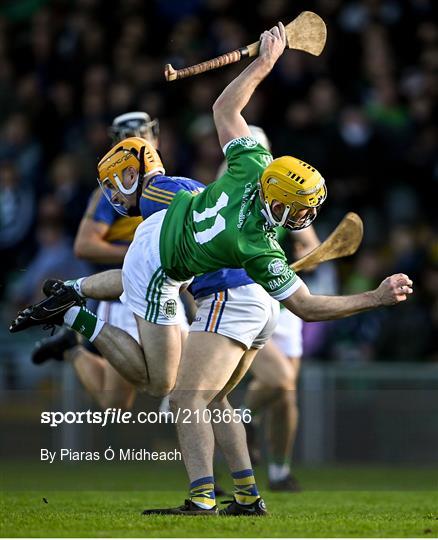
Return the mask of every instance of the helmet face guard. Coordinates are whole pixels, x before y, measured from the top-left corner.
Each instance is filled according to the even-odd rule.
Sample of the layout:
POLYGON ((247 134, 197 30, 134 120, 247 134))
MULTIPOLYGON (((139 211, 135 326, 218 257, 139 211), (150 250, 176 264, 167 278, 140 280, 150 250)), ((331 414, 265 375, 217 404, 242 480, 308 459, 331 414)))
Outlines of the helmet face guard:
POLYGON ((320 211, 321 207, 327 196, 327 191, 325 185, 323 194, 319 197, 318 202, 315 206, 305 205, 295 201, 290 204, 284 204, 284 210, 281 217, 277 218, 272 211, 271 206, 268 201, 264 198, 262 192, 262 198, 266 213, 271 224, 276 227, 281 226, 287 229, 297 231, 309 227, 315 219, 320 211))
POLYGON ((322 204, 322 202, 316 207, 307 207, 295 208, 300 205, 293 204, 291 208, 286 221, 283 226, 287 229, 296 231, 297 230, 301 230, 310 226, 315 219, 318 214, 322 204), (304 211, 306 212, 296 219, 294 218, 298 213, 304 211))
POLYGON ((101 180, 100 178, 97 179, 100 187, 104 195, 116 211, 123 216, 131 216, 135 211, 135 207, 130 202, 127 196, 134 194, 137 191, 139 182, 139 175, 131 188, 126 189, 120 181, 116 174, 114 174, 115 178, 116 186, 114 184, 108 177, 101 180))
POLYGON ((144 112, 131 112, 119 116, 114 119, 112 125, 109 130, 109 134, 111 137, 114 144, 130 137, 140 137, 152 142, 157 141, 159 134, 159 123, 157 119, 152 120, 148 114, 144 112))

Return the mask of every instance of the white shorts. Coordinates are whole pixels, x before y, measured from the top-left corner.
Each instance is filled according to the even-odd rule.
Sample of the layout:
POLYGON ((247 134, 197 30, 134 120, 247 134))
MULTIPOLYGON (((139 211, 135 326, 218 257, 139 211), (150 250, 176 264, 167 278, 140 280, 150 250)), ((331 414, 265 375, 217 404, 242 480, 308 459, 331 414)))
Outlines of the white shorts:
POLYGON ((125 305, 134 313, 147 321, 162 325, 184 325, 185 315, 183 304, 179 301, 180 287, 189 285, 193 279, 183 282, 178 282, 168 277, 162 269, 159 248, 161 227, 167 210, 163 210, 154 214, 140 224, 136 230, 134 238, 126 254, 122 270, 122 279, 124 292, 120 298, 121 302, 125 305))
POLYGON ((302 335, 302 320, 287 309, 282 309, 281 308, 277 326, 273 334, 272 339, 279 349, 288 357, 301 357, 303 352, 302 335))
MULTIPOLYGON (((125 331, 135 339, 140 344, 137 324, 134 315, 127 306, 118 301, 111 302, 107 301, 102 301, 98 303, 97 315, 99 318, 112 325, 125 331)), ((181 305, 182 312, 184 313, 184 318, 181 325, 182 329, 188 332, 189 326, 184 307, 181 300, 178 298, 177 303, 181 305)))
POLYGON ((279 303, 270 296, 260 285, 254 283, 218 292, 196 300, 197 310, 194 320, 190 327, 190 332, 196 331, 201 332, 212 332, 229 337, 241 343, 247 348, 262 348, 271 337, 275 329, 279 313, 279 303))
POLYGON ((134 315, 129 308, 118 301, 111 302, 107 301, 101 301, 98 306, 97 315, 99 318, 112 325, 123 330, 133 337, 138 343, 139 341, 138 329, 134 315))

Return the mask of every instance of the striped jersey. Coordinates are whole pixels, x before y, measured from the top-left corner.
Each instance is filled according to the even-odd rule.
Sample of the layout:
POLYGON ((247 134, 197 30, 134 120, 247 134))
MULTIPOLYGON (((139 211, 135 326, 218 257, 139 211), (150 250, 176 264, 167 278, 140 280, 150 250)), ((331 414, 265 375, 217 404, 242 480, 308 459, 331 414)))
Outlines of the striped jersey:
MULTIPOLYGON (((107 225, 108 229, 103 239, 111 244, 128 245, 132 242, 137 226, 142 222, 142 217, 126 217, 119 214, 104 195, 101 189, 97 188, 92 194, 89 201, 85 216, 97 222, 103 223, 107 225)), ((96 265, 101 269, 106 268, 110 268, 106 265, 96 265)))
POLYGON ((140 199, 140 210, 142 218, 146 219, 154 213, 168 208, 176 194, 181 190, 185 191, 191 194, 199 194, 205 187, 205 185, 195 180, 184 177, 173 176, 157 175, 151 179, 149 183, 143 188, 142 195, 140 199))

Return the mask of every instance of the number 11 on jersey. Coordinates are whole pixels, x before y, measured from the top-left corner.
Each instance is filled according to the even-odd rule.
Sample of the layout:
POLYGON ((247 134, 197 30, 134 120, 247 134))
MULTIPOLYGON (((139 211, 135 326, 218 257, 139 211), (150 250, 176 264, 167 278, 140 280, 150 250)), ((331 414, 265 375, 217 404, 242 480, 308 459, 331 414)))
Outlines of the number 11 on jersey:
POLYGON ((193 211, 193 219, 195 223, 200 223, 206 220, 214 217, 215 219, 213 225, 201 232, 194 233, 194 236, 197 243, 202 244, 206 243, 226 229, 226 222, 224 217, 219 214, 220 210, 226 207, 230 197, 224 192, 222 192, 216 203, 213 207, 207 208, 202 212, 193 211))

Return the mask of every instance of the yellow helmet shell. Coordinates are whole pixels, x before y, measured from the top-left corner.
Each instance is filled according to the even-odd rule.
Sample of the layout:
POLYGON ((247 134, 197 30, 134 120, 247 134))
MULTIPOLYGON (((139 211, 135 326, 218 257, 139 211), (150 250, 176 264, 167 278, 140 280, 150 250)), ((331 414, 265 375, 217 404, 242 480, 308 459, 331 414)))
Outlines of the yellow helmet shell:
POLYGON ((165 170, 162 163, 159 155, 154 146, 145 139, 138 137, 130 137, 119 142, 98 162, 98 182, 102 189, 105 196, 117 211, 123 215, 128 215, 129 211, 128 206, 133 206, 131 200, 133 194, 137 194, 137 207, 138 203, 139 193, 142 187, 144 179, 148 179, 158 174, 164 174, 165 170), (123 183, 123 172, 129 167, 133 167, 137 172, 137 177, 134 183, 130 187, 126 187, 123 183))
POLYGON ((138 137, 131 137, 121 141, 112 147, 110 151, 102 158, 98 164, 98 174, 100 182, 107 179, 116 187, 118 187, 114 181, 115 176, 121 180, 123 172, 127 167, 132 166, 145 176, 146 179, 157 174, 164 174, 165 170, 159 155, 154 146, 145 139, 138 137), (140 164, 140 158, 143 153, 143 160, 140 164))
POLYGON ((327 195, 325 181, 318 171, 310 165, 299 159, 289 156, 284 156, 274 160, 264 171, 260 181, 262 197, 268 221, 274 226, 282 226, 289 229, 297 230, 309 226, 315 218, 327 195), (271 205, 273 201, 278 201, 284 204, 284 209, 281 217, 276 217, 272 211, 271 205), (302 210, 307 210, 305 216, 302 215, 302 210))
POLYGON ((270 205, 275 200, 279 201, 288 206, 298 203, 305 207, 313 208, 318 206, 326 199, 326 192, 325 181, 319 172, 310 165, 301 160, 291 156, 284 156, 273 160, 271 164, 264 170, 261 180, 261 187, 264 200, 270 205))

